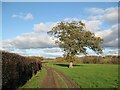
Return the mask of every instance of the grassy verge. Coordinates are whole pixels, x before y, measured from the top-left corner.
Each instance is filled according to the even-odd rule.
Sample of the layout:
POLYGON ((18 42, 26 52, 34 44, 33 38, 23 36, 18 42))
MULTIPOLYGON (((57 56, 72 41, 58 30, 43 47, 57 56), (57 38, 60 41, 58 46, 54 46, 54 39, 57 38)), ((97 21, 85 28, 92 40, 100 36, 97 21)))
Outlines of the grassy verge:
POLYGON ((61 70, 63 72, 73 80, 80 86, 83 88, 118 88, 118 65, 106 64, 82 64, 80 65, 72 67, 74 68, 69 68, 63 65, 50 65, 54 68, 61 70))
POLYGON ((41 71, 40 71, 35 75, 23 86, 20 88, 40 88, 41 82, 42 84, 42 79, 43 79, 46 73, 46 69, 44 68, 43 67, 41 71))

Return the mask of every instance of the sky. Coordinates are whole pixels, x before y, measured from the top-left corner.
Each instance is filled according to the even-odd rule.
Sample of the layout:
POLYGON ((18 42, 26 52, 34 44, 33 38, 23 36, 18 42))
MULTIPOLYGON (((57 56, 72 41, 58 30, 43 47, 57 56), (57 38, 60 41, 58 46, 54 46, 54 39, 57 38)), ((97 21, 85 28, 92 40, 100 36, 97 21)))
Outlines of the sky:
POLYGON ((0 1, 9 2, 119 2, 119 0, 2 0, 0 1))
MULTIPOLYGON (((53 58, 62 56, 63 52, 54 42, 54 38, 47 34, 48 31, 59 22, 63 21, 67 21, 69 22, 73 20, 85 22, 87 30, 89 30, 94 33, 95 33, 95 35, 100 37, 104 39, 104 42, 102 46, 104 47, 103 54, 104 55, 114 55, 118 54, 118 3, 116 2, 78 2, 74 3, 66 2, 38 2, 3 2, 2 5, 2 40, 0 40, 0 45, 2 45, 2 49, 1 47, 0 49, 8 51, 17 53, 21 55, 28 55, 41 56, 49 58, 53 58)), ((95 53, 88 49, 89 55, 96 55, 95 53)))

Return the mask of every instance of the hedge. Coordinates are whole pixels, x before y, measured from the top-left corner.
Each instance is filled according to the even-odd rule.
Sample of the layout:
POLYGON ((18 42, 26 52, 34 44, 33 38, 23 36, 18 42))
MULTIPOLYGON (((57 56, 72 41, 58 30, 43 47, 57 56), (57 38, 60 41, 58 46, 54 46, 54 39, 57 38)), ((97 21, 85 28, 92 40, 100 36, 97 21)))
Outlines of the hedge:
POLYGON ((32 75, 37 73, 37 71, 41 70, 41 68, 42 66, 40 61, 35 59, 31 59, 23 56, 18 55, 18 54, 6 52, 5 51, 0 51, 1 52, 2 52, 2 90, 15 90, 19 87, 25 84, 27 81, 28 80, 32 77, 32 75))

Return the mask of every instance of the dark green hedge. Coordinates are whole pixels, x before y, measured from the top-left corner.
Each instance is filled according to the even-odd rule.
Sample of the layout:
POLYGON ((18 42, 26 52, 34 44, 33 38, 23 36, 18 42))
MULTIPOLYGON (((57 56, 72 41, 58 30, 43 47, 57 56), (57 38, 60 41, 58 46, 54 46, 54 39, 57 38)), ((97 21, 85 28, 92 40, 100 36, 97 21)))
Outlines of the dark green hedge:
POLYGON ((31 59, 26 57, 21 56, 17 54, 5 52, 6 51, 1 51, 2 53, 2 90, 15 90, 19 87, 25 84, 27 81, 28 80, 32 77, 32 75, 37 73, 37 71, 41 70, 41 66, 42 66, 40 61, 35 59, 31 59))

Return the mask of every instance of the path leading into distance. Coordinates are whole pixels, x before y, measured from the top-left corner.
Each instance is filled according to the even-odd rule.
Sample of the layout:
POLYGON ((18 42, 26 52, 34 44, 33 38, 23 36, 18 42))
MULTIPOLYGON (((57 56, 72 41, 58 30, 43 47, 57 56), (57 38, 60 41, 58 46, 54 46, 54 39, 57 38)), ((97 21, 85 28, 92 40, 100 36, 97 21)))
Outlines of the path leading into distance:
POLYGON ((65 74, 58 70, 50 67, 45 66, 47 67, 45 67, 47 71, 47 73, 45 77, 44 77, 41 85, 40 88, 80 88, 78 85, 65 75, 65 74))

